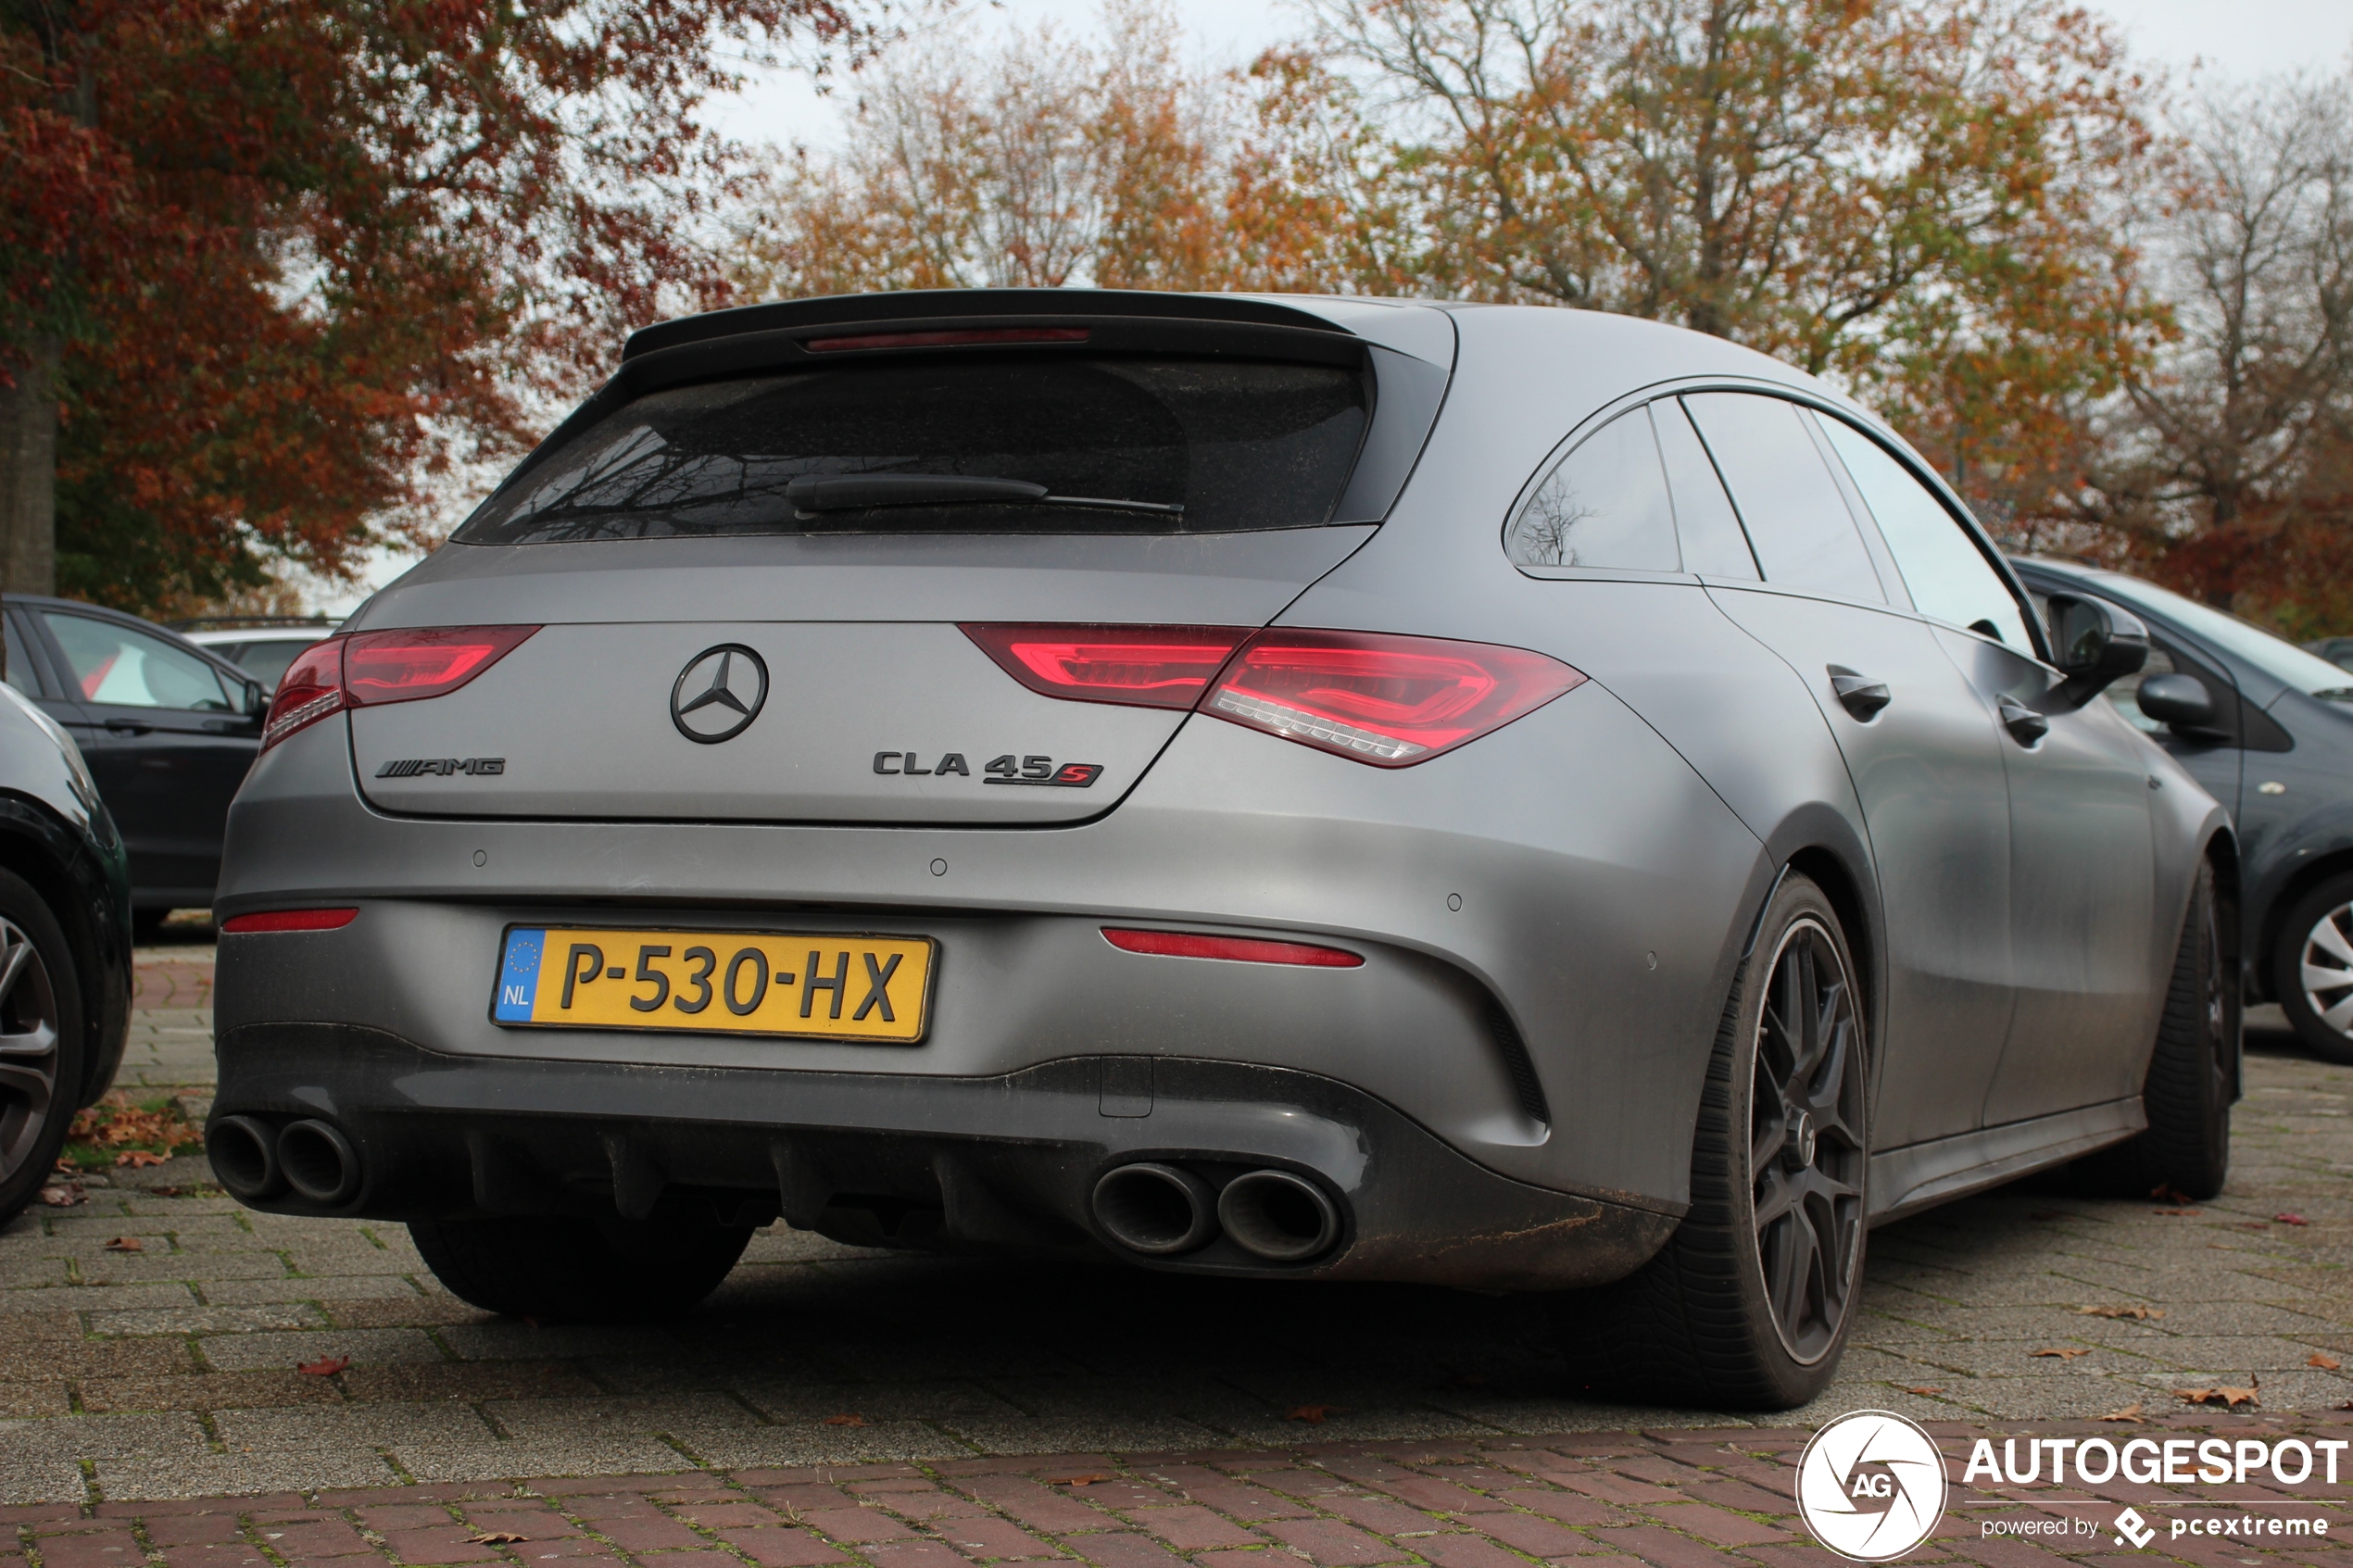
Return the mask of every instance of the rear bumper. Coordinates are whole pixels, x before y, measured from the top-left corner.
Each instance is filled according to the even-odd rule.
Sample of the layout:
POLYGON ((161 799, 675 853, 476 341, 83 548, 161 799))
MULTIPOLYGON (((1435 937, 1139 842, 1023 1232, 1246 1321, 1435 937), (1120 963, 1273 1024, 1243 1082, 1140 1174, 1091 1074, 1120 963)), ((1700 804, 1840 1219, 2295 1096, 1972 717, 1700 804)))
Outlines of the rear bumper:
POLYGON ((398 1219, 488 1214, 621 1213, 669 1223, 761 1223, 777 1216, 851 1243, 1102 1257, 1182 1272, 1419 1282, 1486 1288, 1553 1289, 1607 1283, 1645 1262, 1675 1227, 1668 1212, 1529 1186, 1478 1166, 1375 1097, 1316 1074, 1246 1062, 1075 1056, 991 1077, 738 1069, 471 1057, 431 1051, 384 1031, 349 1025, 279 1023, 236 1027, 221 1035, 216 1117, 248 1114, 275 1126, 304 1116, 327 1120, 348 1137, 361 1169, 356 1195, 329 1210, 281 1192, 254 1205, 273 1211, 398 1219), (1340 1239, 1322 1256, 1295 1265, 1260 1261, 1221 1236, 1178 1258, 1147 1258, 1114 1244, 1092 1217, 1089 1196, 1106 1171, 1147 1159, 1189 1168, 1214 1187, 1248 1170, 1281 1169, 1317 1184, 1340 1211, 1340 1239))

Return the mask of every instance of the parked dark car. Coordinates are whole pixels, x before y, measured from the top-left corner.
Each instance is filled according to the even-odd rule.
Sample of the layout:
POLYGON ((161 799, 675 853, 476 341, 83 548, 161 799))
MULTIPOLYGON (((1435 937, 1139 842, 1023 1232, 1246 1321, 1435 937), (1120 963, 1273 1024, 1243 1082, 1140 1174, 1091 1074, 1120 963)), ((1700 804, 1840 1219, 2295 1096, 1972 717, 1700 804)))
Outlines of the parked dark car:
MULTIPOLYGON (((0 690, 0 1224, 18 1214, 37 1194, 57 1158, 74 1112, 107 1092, 123 1056, 131 1002, 130 899, 123 842, 73 742, 60 725, 16 690, 0 690)), ((8 676, 18 679, 17 637, 10 635, 8 676)))
POLYGON ((173 909, 209 907, 218 877, 227 811, 258 748, 266 690, 234 665, 161 627, 125 613, 63 599, 9 594, 6 600, 7 680, 73 736, 128 848, 132 917, 144 936, 173 909))
POLYGON ((2307 1047, 2333 1061, 2353 1062, 2353 672, 2236 618, 2131 576, 2031 558, 2015 563, 2032 594, 2089 594, 2124 606, 2148 626, 2152 650, 2143 670, 2110 685, 2108 696, 2125 716, 2171 752, 2233 814, 2241 852, 2243 948, 2248 998, 2278 1001, 2307 1047))

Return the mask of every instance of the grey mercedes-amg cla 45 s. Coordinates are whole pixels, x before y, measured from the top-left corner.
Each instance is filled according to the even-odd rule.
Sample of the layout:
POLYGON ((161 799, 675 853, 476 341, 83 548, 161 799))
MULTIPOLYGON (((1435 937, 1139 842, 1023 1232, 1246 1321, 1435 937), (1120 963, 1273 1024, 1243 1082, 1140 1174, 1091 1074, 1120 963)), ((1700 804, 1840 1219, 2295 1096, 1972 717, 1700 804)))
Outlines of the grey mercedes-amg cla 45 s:
POLYGON ((1869 1226, 2061 1160, 2116 1191, 2212 1194, 2223 1179, 2239 1047, 2232 836, 2198 784, 2094 696, 2146 651, 2139 623, 2093 596, 2055 596, 2046 623, 1952 494, 1886 429, 1821 383, 1726 342, 1640 320, 1555 309, 1059 290, 833 297, 713 313, 637 332, 614 378, 524 460, 443 547, 291 667, 229 826, 217 1001, 220 1084, 208 1139, 223 1184, 263 1210, 404 1221, 448 1288, 484 1308, 542 1318, 650 1316, 693 1305, 774 1219, 864 1245, 1118 1261, 1144 1270, 1554 1291, 1579 1384, 1608 1394, 1768 1408, 1804 1400, 1829 1379, 1854 1316, 1869 1226))

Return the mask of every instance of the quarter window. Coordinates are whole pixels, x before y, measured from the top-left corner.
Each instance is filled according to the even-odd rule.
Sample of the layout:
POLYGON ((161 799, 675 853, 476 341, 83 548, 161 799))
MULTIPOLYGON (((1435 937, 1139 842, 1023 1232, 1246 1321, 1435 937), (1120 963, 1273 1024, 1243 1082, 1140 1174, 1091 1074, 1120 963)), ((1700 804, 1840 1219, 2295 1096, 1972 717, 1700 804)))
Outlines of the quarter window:
POLYGON ((1507 544, 1514 564, 1530 568, 1584 567, 1672 572, 1681 570, 1673 513, 1648 408, 1637 408, 1611 421, 1574 448, 1544 480, 1513 525, 1507 544))
POLYGON ((1885 603, 1886 595, 1856 521, 1797 406, 1782 399, 1738 393, 1705 393, 1682 399, 1728 486, 1766 581, 1864 602, 1885 603))
POLYGON ((1748 540, 1712 462, 1680 403, 1671 397, 1650 405, 1672 495, 1684 569, 1702 575, 1754 581, 1759 574, 1748 540))
POLYGON ((1818 421, 1861 494, 1894 557, 1916 607, 1926 615, 1992 636, 2031 658, 2035 647, 2015 597, 1958 521, 1897 459, 1864 433, 1831 417, 1818 421))

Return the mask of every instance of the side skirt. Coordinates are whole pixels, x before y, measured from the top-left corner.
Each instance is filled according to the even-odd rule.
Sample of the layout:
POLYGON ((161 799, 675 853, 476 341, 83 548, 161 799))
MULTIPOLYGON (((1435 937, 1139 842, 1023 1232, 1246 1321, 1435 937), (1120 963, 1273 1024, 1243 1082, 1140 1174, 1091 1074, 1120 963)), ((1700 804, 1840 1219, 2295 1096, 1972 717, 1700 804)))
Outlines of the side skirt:
POLYGON ((2121 1141, 2145 1129, 2148 1122, 2138 1096, 2057 1114, 2014 1123, 1873 1154, 1870 1164, 1871 1223, 1877 1226, 2121 1141))

